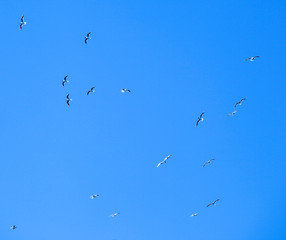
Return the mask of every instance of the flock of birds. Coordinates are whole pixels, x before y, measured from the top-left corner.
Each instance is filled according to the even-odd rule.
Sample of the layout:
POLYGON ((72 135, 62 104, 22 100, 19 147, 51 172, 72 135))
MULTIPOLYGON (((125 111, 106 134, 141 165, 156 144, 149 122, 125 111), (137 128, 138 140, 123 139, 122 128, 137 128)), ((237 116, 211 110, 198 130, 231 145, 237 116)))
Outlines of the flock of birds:
MULTIPOLYGON (((196 122, 195 126, 198 127, 199 123, 203 121, 203 116, 206 112, 202 112, 199 116, 196 122)), ((163 164, 167 163, 167 160, 173 155, 169 155, 165 157, 163 161, 159 162, 156 167, 160 167, 163 164)), ((24 15, 22 15, 20 23, 20 30, 22 30, 23 26, 27 24, 24 19, 24 15)), ((241 103, 247 99, 248 98, 242 98, 242 99, 235 103, 234 108, 243 104, 241 103)), ((88 40, 92 39, 90 38, 91 32, 88 32, 90 33, 87 33, 84 39, 84 43, 87 44, 88 40)), ((66 75, 62 81, 62 85, 64 88, 65 84, 69 83, 68 79, 68 75, 66 75)), ((72 100, 69 94, 67 94, 66 98, 66 102, 69 107, 72 100)), ((206 207, 215 206, 216 204, 220 199, 216 199, 216 200, 206 205, 206 207)), ((255 59, 261 57, 259 56, 255 56, 245 59, 245 61, 249 61, 253 62, 255 59)), ((211 162, 215 160, 213 157, 212 159, 211 159, 204 163, 202 167, 204 167, 211 163, 211 162)), ((91 87, 87 92, 87 97, 90 93, 94 93, 95 91, 94 92, 95 87, 91 87)), ((238 111, 239 110, 235 110, 227 115, 227 116, 231 116, 235 115, 238 111)), ((99 194, 95 194, 90 196, 91 199, 94 199, 100 196, 99 194)), ((121 89, 121 92, 124 93, 126 92, 129 93, 132 91, 128 89, 121 89)), ((119 215, 121 213, 117 212, 116 213, 109 215, 113 218, 119 215)), ((190 215, 190 217, 194 217, 199 215, 199 213, 194 213, 190 215)), ((18 226, 14 225, 10 227, 14 231, 17 227, 18 226)))

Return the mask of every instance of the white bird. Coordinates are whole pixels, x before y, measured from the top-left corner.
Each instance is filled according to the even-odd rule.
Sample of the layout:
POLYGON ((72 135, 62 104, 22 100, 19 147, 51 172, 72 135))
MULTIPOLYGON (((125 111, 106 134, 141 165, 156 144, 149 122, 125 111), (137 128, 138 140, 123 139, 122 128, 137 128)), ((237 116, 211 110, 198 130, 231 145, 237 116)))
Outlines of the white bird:
POLYGON ((62 81, 62 86, 66 85, 64 84, 70 81, 67 80, 68 75, 66 75, 62 81))
POLYGON ((123 92, 129 92, 130 94, 131 90, 127 89, 121 89, 121 92, 125 93, 123 92))
POLYGON ((238 105, 242 105, 242 102, 248 98, 243 98, 235 104, 234 108, 238 105))
POLYGON ((23 26, 27 24, 26 23, 24 20, 24 15, 22 15, 20 25, 20 30, 22 30, 23 26))
POLYGON ((198 118, 197 123, 196 121, 196 126, 198 126, 199 122, 203 121, 204 119, 203 118, 204 112, 202 112, 198 118))
POLYGON ((209 164, 216 159, 210 159, 210 160, 205 163, 204 163, 203 167, 204 167, 208 164, 209 164))
POLYGON ((95 92, 94 89, 96 87, 92 87, 87 93, 87 95, 88 95, 93 92, 95 92))
POLYGON ((88 35, 85 36, 85 44, 87 44, 87 41, 91 39, 90 34, 92 33, 90 32, 86 34, 88 35))
POLYGON ((96 195, 91 195, 90 198, 93 199, 99 196, 99 194, 94 194, 96 195))
POLYGON ((70 101, 72 101, 72 100, 69 96, 69 94, 67 94, 66 99, 67 105, 70 106, 70 101))
POLYGON ((238 110, 236 110, 231 113, 226 116, 231 116, 235 115, 238 110))
POLYGON ((115 217, 121 213, 118 213, 120 212, 109 215, 112 217, 115 217))
POLYGON ((216 199, 215 201, 207 205, 206 207, 208 207, 212 205, 216 205, 216 203, 221 199, 216 199))
POLYGON ((255 57, 250 57, 244 60, 246 61, 250 60, 248 61, 254 61, 255 58, 259 58, 261 56, 253 56, 255 57))
POLYGON ((199 216, 198 215, 198 213, 195 213, 190 216, 191 217, 199 216))
POLYGON ((14 224, 11 228, 10 226, 10 229, 15 230, 17 228, 14 224))
POLYGON ((162 164, 166 163, 167 159, 171 157, 173 155, 167 155, 169 156, 165 157, 165 159, 156 166, 158 167, 162 164))

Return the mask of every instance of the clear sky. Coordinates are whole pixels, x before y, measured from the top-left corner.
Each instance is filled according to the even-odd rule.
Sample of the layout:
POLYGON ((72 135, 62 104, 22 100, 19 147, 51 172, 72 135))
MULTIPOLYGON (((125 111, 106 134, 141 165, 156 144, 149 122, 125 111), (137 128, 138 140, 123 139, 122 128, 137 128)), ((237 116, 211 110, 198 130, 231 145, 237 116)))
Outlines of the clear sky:
POLYGON ((0 5, 1 39, 0 76, 0 105, 1 109, 0 154, 0 240, 59 240, 64 239, 147 240, 284 240, 286 236, 285 219, 286 215, 285 200, 286 164, 285 135, 285 110, 286 2, 282 0, 271 1, 261 0, 248 1, 204 0, 196 1, 140 0, 60 0, 40 1, 1 0, 0 5), (246 97, 235 116, 227 117, 236 102, 246 97), (205 110, 204 121, 195 127, 196 118, 205 110), (165 164, 156 169, 157 164, 169 154, 173 155, 165 164), (22 13, 27 23, 20 32, 19 24, 22 13), (70 82, 63 88, 60 82, 68 73, 70 82), (68 92, 73 100, 70 107, 66 106, 65 97, 68 92), (84 35, 92 31, 88 44, 84 45, 84 35), (243 60, 254 55, 262 56, 252 62, 243 60), (203 164, 211 158, 217 159, 202 169, 203 164), (86 92, 95 85, 95 92, 86 97, 86 92), (132 93, 120 93, 121 88, 131 89, 132 93), (220 197, 216 206, 205 206, 220 197), (101 194, 97 199, 90 199, 91 194, 101 194), (122 213, 114 218, 108 216, 116 212, 122 213), (197 217, 189 217, 194 213, 200 213, 197 217), (18 226, 16 230, 9 229, 13 225, 18 226))

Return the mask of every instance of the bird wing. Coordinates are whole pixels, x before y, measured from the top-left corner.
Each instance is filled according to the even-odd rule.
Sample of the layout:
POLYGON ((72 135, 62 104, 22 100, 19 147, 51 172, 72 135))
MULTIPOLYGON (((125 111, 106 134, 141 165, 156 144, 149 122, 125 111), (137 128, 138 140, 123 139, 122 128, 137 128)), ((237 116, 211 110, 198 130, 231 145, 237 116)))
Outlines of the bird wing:
POLYGON ((250 57, 246 59, 244 60, 246 61, 252 59, 250 57))
POLYGON ((24 22, 24 15, 22 15, 21 20, 21 22, 24 22))
POLYGON ((69 96, 69 94, 67 94, 66 98, 69 99, 70 99, 69 96))
POLYGON ((201 119, 204 114, 204 112, 202 112, 200 116, 201 119))
POLYGON ((67 80, 68 75, 67 74, 64 78, 64 80, 67 80))
POLYGON ((196 126, 198 126, 198 125, 201 120, 199 118, 196 123, 196 126))
POLYGON ((90 89, 87 93, 88 96, 90 92, 90 89))
POLYGON ((87 35, 87 37, 89 37, 91 33, 90 31, 87 35))

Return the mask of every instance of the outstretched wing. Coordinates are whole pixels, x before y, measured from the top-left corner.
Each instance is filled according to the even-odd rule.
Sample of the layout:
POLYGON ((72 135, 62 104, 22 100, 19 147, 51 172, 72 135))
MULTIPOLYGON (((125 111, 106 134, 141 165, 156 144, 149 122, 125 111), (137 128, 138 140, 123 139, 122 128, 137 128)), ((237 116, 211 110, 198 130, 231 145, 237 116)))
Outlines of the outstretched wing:
POLYGON ((23 24, 24 20, 24 15, 22 15, 21 17, 21 21, 23 24))
POLYGON ((88 39, 89 38, 91 33, 90 31, 87 35, 88 39))
POLYGON ((90 89, 87 93, 88 96, 91 91, 90 92, 90 89))
POLYGON ((201 120, 199 118, 196 123, 196 126, 198 126, 198 125, 201 120))
POLYGON ((64 78, 64 80, 67 80, 68 75, 67 74, 64 78))
POLYGON ((202 117, 203 116, 205 112, 202 112, 200 116, 201 119, 202 117))

